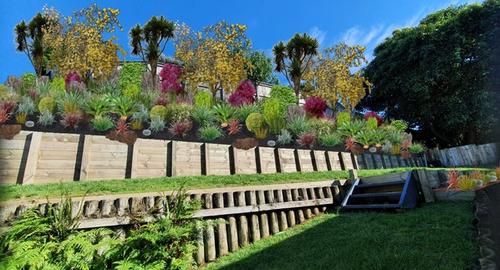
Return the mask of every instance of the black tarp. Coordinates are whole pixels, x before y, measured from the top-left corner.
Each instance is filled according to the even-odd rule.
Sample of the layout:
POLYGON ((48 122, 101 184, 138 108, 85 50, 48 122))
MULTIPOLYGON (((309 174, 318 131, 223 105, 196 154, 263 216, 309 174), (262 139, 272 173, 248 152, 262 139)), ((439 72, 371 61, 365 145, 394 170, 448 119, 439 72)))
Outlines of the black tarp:
POLYGON ((475 205, 474 212, 477 224, 478 234, 478 241, 480 252, 479 262, 481 269, 495 270, 500 268, 500 183, 496 183, 488 186, 476 191, 475 205))

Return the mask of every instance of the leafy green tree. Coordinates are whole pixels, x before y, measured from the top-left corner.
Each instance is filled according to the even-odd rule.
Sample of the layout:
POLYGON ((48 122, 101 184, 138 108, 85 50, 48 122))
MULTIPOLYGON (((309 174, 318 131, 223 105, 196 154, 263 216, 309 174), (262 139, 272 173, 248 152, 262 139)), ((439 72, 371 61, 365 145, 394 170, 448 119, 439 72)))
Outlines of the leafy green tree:
POLYGON ((16 25, 15 29, 16 39, 17 51, 21 52, 25 52, 34 68, 37 76, 41 76, 44 74, 45 70, 44 56, 47 52, 47 47, 44 43, 44 29, 49 23, 49 19, 40 13, 39 13, 27 24, 23 21, 16 25))
POLYGON ((317 55, 319 46, 317 40, 304 33, 303 35, 297 34, 285 44, 280 42, 274 46, 273 51, 275 58, 276 71, 282 72, 294 90, 297 97, 299 97, 302 78, 305 73, 310 67, 311 61, 313 56, 317 55))
POLYGON ((277 84, 277 77, 273 73, 272 59, 266 56, 264 52, 258 51, 253 51, 247 54, 247 62, 249 63, 246 68, 247 72, 247 78, 251 80, 256 87, 259 83, 264 82, 273 84, 277 84))
POLYGON ((162 16, 158 17, 154 16, 142 27, 137 25, 131 29, 130 33, 132 50, 132 54, 136 55, 140 55, 144 62, 149 64, 148 70, 149 69, 153 83, 153 87, 156 88, 157 66, 161 56, 169 39, 173 38, 174 34, 174 23, 169 21, 162 16))
POLYGON ((387 39, 375 49, 375 59, 366 67, 365 74, 373 84, 372 93, 364 100, 363 105, 374 110, 384 110, 387 118, 402 119, 408 122, 419 138, 424 139, 430 144, 438 144, 442 146, 448 146, 466 143, 478 143, 485 140, 491 140, 490 136, 493 124, 498 126, 499 106, 498 86, 499 82, 499 70, 500 0, 491 0, 483 3, 448 8, 429 15, 416 27, 397 30, 387 39))

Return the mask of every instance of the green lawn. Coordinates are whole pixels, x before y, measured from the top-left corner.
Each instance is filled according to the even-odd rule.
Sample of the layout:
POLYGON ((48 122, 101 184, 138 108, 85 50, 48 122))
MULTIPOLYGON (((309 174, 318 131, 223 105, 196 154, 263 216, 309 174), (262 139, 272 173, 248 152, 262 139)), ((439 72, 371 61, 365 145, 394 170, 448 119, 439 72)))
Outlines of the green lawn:
MULTIPOLYGON (((8 185, 0 186, 0 201, 21 198, 35 198, 56 197, 60 196, 63 192, 71 196, 96 195, 123 193, 157 192, 177 189, 183 186, 187 188, 202 188, 268 184, 331 180, 332 179, 345 179, 349 176, 347 171, 328 171, 326 172, 292 173, 260 174, 246 175, 211 176, 168 177, 141 179, 110 180, 98 181, 92 181, 70 182, 51 184, 29 185, 8 185)), ((405 171, 410 168, 398 168, 395 169, 361 170, 357 173, 361 177, 365 177, 405 171)))
POLYGON ((473 236, 471 203, 440 203, 438 204, 428 204, 420 208, 402 213, 355 213, 327 214, 284 232, 263 240, 222 258, 217 262, 208 265, 207 269, 241 270, 246 269, 266 270, 271 269, 301 270, 310 269, 368 270, 413 269, 429 270, 434 269, 447 270, 470 269, 475 263, 478 252, 473 236))

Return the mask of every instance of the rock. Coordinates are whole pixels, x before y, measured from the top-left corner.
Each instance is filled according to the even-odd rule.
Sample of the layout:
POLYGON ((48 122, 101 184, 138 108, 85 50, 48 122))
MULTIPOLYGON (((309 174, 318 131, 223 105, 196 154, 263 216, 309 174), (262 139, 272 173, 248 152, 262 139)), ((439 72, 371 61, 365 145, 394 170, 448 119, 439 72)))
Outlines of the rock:
POLYGON ((267 143, 267 144, 269 147, 273 147, 276 146, 276 141, 272 140, 268 140, 267 143))

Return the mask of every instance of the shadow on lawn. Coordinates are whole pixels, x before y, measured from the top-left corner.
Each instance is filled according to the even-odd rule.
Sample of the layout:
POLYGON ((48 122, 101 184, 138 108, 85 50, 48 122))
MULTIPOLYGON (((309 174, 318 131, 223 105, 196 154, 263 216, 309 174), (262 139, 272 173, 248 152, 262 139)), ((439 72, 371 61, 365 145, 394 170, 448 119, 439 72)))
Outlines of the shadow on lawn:
POLYGON ((350 213, 330 216, 320 223, 297 234, 281 241, 274 241, 260 246, 260 250, 252 253, 249 249, 259 249, 259 243, 255 246, 236 254, 235 258, 228 258, 231 263, 219 268, 224 270, 235 269, 288 269, 357 269, 451 269, 467 269, 473 266, 477 257, 477 249, 472 236, 472 216, 470 203, 457 203, 455 204, 443 204, 427 205, 422 208, 400 214, 394 213, 350 213))

